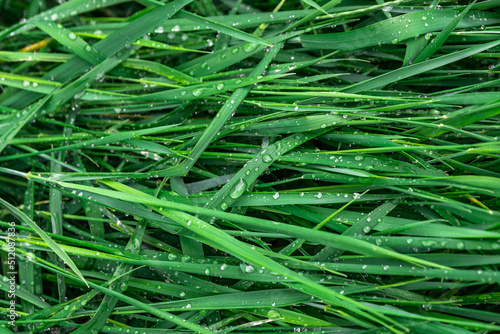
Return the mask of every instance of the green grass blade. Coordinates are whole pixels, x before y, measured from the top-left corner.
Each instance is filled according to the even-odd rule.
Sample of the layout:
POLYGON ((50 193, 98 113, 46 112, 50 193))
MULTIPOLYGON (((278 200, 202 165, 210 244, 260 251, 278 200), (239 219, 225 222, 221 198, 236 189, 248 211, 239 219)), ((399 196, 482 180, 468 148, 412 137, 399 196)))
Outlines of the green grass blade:
MULTIPOLYGON (((352 50, 380 44, 394 44, 424 34, 445 29, 450 22, 454 21, 456 16, 460 15, 460 11, 452 10, 442 10, 438 11, 418 11, 396 17, 359 29, 342 33, 315 35, 304 35, 299 38, 303 46, 308 48, 329 49, 352 50)), ((469 16, 463 18, 457 26, 459 28, 474 27, 481 26, 485 19, 488 24, 497 24, 499 19, 490 13, 476 12, 469 12, 469 16)))
POLYGON ((500 44, 500 41, 496 41, 476 46, 450 54, 441 56, 425 62, 415 64, 389 72, 371 79, 355 84, 341 90, 348 93, 357 93, 386 85, 405 78, 432 70, 450 63, 455 62, 475 54, 494 47, 500 44))
POLYGON ((231 26, 225 25, 205 17, 202 17, 184 10, 181 10, 177 16, 185 18, 196 23, 204 25, 206 27, 233 37, 239 39, 249 42, 267 46, 272 46, 263 40, 250 34, 244 32, 231 26))
POLYGON ((444 43, 450 34, 456 27, 475 3, 477 1, 474 1, 468 6, 453 20, 426 46, 414 61, 415 63, 420 62, 426 59, 431 57, 444 43))
POLYGON ((13 215, 33 229, 47 244, 73 271, 82 281, 88 285, 85 279, 81 273, 78 268, 68 255, 63 251, 59 245, 55 242, 34 222, 25 214, 12 205, 1 198, 0 199, 0 204, 10 211, 13 215))

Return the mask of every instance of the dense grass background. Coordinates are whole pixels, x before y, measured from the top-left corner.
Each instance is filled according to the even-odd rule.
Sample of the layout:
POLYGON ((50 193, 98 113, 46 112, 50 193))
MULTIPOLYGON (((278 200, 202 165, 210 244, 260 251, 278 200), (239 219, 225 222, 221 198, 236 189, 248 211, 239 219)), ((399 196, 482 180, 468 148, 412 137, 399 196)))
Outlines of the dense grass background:
POLYGON ((500 97, 498 73, 500 53, 500 1, 353 1, 129 0, 0 1, 0 215, 2 258, 0 333, 49 331, 53 333, 297 333, 492 333, 500 331, 500 211, 500 97), (9 315, 14 308, 17 315, 13 326, 9 315), (15 298, 9 280, 15 276, 15 298))

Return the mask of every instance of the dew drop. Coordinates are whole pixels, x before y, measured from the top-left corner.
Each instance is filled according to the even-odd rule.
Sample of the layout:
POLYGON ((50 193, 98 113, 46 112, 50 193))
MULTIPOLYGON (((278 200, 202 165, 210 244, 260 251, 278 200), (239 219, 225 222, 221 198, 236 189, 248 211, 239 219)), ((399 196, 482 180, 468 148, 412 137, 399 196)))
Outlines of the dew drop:
POLYGON ((238 183, 234 186, 229 195, 231 198, 236 199, 240 197, 245 191, 247 187, 247 184, 245 180, 241 179, 240 179, 238 183))
POLYGON ((207 89, 203 88, 198 88, 200 89, 194 89, 193 91, 193 95, 197 97, 203 94, 203 92, 207 89))
POLYGON ((274 310, 270 310, 269 312, 268 310, 267 317, 270 319, 277 319, 281 317, 281 315, 278 311, 274 310))
POLYGON ((265 155, 262 157, 262 161, 266 163, 272 162, 273 160, 271 156, 269 155, 265 155))
POLYGON ((245 271, 246 273, 250 273, 255 272, 255 268, 251 265, 247 265, 245 268, 245 271))
POLYGON ((247 52, 250 52, 256 49, 258 45, 255 43, 247 43, 243 46, 243 50, 247 52))

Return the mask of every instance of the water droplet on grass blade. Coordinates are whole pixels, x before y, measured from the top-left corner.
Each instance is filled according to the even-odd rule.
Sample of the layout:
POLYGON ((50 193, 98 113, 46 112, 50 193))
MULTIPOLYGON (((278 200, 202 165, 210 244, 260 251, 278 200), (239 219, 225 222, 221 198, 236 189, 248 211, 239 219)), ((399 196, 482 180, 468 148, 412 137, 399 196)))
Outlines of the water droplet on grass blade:
POLYGON ((193 95, 197 97, 203 94, 206 89, 204 88, 200 88, 198 89, 194 89, 193 91, 193 95))
POLYGON ((247 187, 247 184, 245 180, 241 179, 240 179, 238 183, 234 186, 229 195, 231 198, 236 199, 240 197, 245 191, 247 187))
POLYGON ((247 52, 250 52, 256 49, 258 45, 255 43, 247 43, 243 46, 243 50, 247 52))
POLYGON ((269 155, 265 155, 262 157, 262 161, 266 163, 272 162, 273 160, 271 156, 269 155))
POLYGON ((273 319, 278 319, 282 316, 281 315, 278 311, 274 310, 270 310, 269 312, 268 310, 267 316, 268 318, 273 319))
POLYGON ((247 265, 245 268, 245 271, 246 273, 250 273, 255 272, 255 268, 251 265, 247 265))

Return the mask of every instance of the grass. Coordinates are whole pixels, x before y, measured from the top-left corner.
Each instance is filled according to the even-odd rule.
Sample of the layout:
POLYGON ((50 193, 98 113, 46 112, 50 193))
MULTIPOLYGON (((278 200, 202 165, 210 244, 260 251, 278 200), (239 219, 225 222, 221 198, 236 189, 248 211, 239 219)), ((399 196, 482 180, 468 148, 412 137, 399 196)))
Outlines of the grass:
POLYGON ((63 3, 41 0, 29 2, 0 1, 0 253, 2 261, 0 333, 35 333, 49 330, 55 333, 334 333, 500 333, 500 225, 499 64, 500 1, 350 1, 140 0, 71 0, 63 3))

